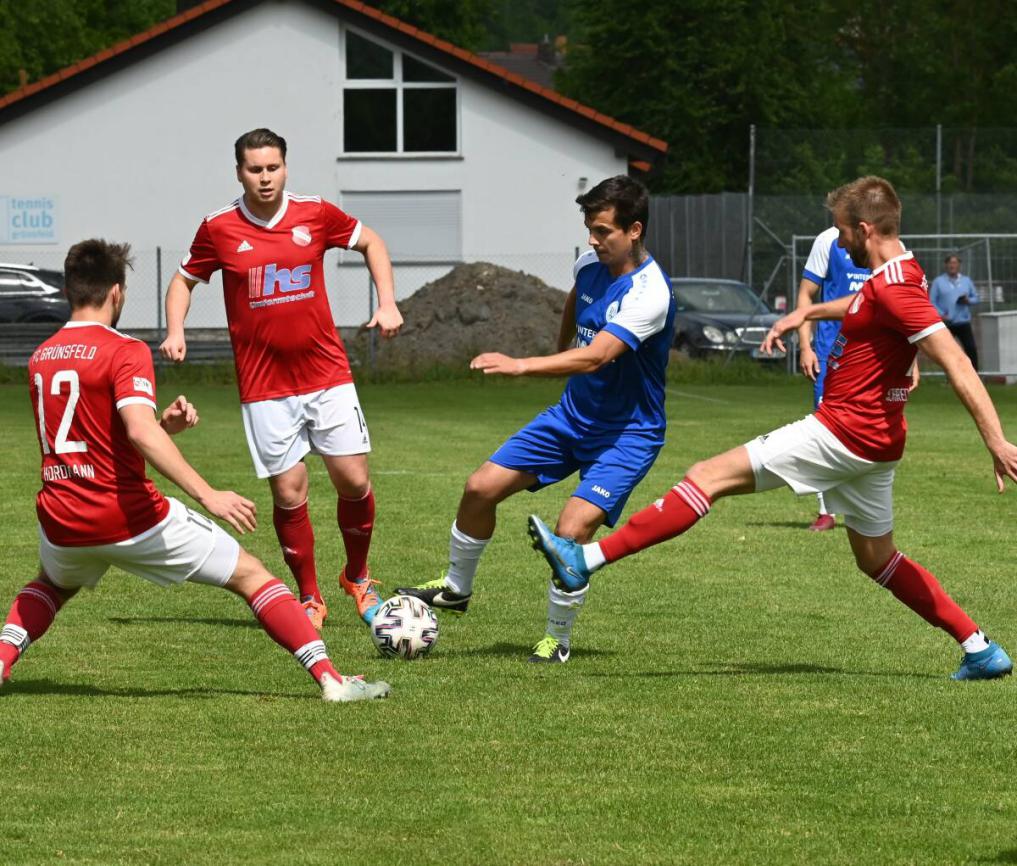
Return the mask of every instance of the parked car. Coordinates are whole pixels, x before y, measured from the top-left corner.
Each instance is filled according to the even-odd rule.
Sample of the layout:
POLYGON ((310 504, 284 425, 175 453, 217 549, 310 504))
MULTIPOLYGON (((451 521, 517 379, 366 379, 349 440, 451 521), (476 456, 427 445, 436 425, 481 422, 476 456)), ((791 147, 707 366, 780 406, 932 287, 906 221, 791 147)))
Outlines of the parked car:
POLYGON ((676 297, 677 307, 674 347, 678 352, 693 358, 716 356, 733 351, 763 360, 770 360, 784 357, 783 353, 776 352, 771 356, 760 352, 760 346, 769 328, 779 317, 744 283, 732 280, 696 278, 673 278, 671 282, 676 297))
POLYGON ((62 271, 39 268, 29 265, 0 263, 0 323, 61 323, 67 321, 70 315, 70 308, 63 294, 64 278, 62 271))

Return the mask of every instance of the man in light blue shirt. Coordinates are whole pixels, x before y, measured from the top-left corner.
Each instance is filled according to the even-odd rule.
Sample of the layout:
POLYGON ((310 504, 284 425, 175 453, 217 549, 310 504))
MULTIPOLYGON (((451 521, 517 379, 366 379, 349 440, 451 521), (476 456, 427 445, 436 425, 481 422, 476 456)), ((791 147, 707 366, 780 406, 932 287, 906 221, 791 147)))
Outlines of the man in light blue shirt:
POLYGON ((930 299, 942 317, 949 330, 958 340, 977 371, 979 365, 977 351, 971 323, 971 305, 979 303, 978 293, 971 279, 967 276, 960 273, 961 258, 952 253, 945 258, 945 272, 936 277, 930 289, 930 299))

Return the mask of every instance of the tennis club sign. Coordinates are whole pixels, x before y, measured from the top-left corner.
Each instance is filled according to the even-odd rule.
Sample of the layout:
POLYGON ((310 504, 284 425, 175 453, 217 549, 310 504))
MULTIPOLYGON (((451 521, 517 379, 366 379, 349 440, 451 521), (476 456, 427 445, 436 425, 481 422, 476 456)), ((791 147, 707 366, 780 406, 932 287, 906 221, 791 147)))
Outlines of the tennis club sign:
POLYGON ((56 199, 46 196, 14 196, 0 195, 0 244, 24 245, 35 244, 52 244, 58 241, 57 232, 56 199))

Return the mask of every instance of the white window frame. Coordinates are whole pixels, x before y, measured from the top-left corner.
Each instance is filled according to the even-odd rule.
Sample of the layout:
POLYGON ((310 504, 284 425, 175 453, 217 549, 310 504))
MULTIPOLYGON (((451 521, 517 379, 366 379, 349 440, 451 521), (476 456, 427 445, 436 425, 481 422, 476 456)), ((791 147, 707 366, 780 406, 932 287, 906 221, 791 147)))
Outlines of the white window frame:
POLYGON ((343 102, 340 106, 340 140, 342 158, 349 159, 367 158, 372 159, 461 158, 462 125, 461 120, 461 97, 460 78, 447 70, 410 52, 394 47, 372 35, 358 29, 342 26, 340 36, 340 77, 343 102), (404 151, 403 91, 414 89, 453 89, 455 93, 456 142, 454 151, 404 151), (347 90, 371 90, 396 90, 396 151, 345 151, 345 120, 344 97, 347 90), (393 79, 347 79, 346 74, 346 35, 349 31, 393 53, 393 79), (422 63, 454 79, 450 82, 403 82, 403 53, 422 63))

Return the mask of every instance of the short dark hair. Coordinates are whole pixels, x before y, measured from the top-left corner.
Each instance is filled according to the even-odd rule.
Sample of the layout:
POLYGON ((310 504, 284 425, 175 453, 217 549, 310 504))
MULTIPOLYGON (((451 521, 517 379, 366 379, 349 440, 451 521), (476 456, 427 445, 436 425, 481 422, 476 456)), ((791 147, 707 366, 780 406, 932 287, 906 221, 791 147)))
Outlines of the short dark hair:
POLYGON ((959 264, 962 260, 960 256, 954 253, 951 253, 946 256, 944 260, 944 264, 948 264, 952 260, 956 260, 959 264))
POLYGON ((853 228, 863 221, 872 224, 882 236, 896 236, 899 232, 901 213, 901 203, 891 183, 885 179, 877 176, 865 176, 829 192, 826 199, 826 206, 834 215, 841 214, 853 228))
POLYGON ((258 128, 242 134, 235 142, 235 154, 237 167, 243 164, 245 150, 258 149, 265 147, 274 147, 279 149, 284 163, 286 159, 287 147, 285 139, 267 128, 258 128))
POLYGON ((611 207, 615 209, 615 221, 622 229, 627 230, 637 221, 641 223, 642 229, 640 241, 644 240, 648 224, 649 212, 649 194, 645 186, 637 180, 625 175, 618 175, 603 180, 586 193, 580 195, 576 199, 586 217, 611 207))
POLYGON ((70 248, 64 261, 64 293, 72 309, 84 307, 100 307, 105 301, 112 286, 118 284, 125 289, 127 268, 133 268, 130 244, 109 242, 101 239, 90 239, 79 242, 70 248))

